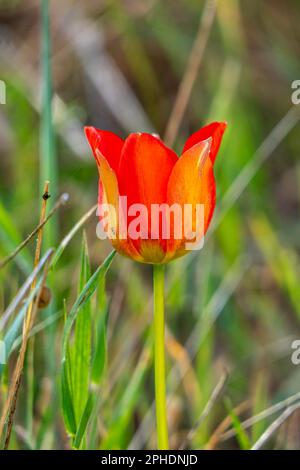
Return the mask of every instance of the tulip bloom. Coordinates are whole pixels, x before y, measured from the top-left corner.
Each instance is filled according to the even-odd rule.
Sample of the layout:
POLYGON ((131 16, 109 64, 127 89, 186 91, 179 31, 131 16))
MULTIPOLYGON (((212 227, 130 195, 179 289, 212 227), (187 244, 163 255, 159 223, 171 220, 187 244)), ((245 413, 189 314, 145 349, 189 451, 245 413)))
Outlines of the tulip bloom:
POLYGON ((157 264, 165 263, 188 253, 187 244, 203 238, 209 226, 215 207, 216 191, 213 167, 226 126, 225 122, 214 122, 200 129, 187 139, 180 158, 157 137, 146 133, 134 133, 129 135, 125 141, 113 133, 86 126, 85 132, 97 163, 99 174, 99 207, 104 203, 117 210, 109 216, 109 222, 106 228, 114 248, 120 253, 141 262, 157 264), (133 210, 138 204, 146 208, 146 212, 140 215, 138 222, 140 235, 134 237, 130 232, 130 227, 134 222, 133 210), (161 215, 160 223, 154 227, 155 233, 153 237, 153 208, 157 208, 161 215), (196 205, 203 205, 201 232, 197 225, 199 217, 196 205), (120 205, 120 196, 126 196, 126 209, 120 205), (176 219, 169 208, 181 208, 176 219), (163 236, 161 227, 164 223, 168 236, 163 236), (184 211, 188 204, 190 206, 188 214, 184 211), (121 218, 124 222, 121 230, 121 218))

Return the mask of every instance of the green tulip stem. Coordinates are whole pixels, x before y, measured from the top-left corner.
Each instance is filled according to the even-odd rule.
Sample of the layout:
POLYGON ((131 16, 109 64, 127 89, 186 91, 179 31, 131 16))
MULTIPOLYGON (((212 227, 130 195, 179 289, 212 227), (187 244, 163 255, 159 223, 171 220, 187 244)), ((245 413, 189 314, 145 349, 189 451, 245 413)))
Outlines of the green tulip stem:
POLYGON ((159 450, 168 450, 169 446, 168 439, 167 417, 166 398, 165 371, 165 352, 164 329, 164 285, 165 265, 154 265, 153 268, 154 304, 154 351, 155 373, 155 392, 156 414, 157 441, 159 450))

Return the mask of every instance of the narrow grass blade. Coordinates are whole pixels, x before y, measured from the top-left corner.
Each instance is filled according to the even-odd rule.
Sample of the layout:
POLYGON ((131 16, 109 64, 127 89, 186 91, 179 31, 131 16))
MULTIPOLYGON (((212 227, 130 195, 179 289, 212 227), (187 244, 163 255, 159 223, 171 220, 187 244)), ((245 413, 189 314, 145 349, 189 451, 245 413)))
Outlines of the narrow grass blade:
POLYGON ((62 367, 61 378, 62 403, 62 408, 65 426, 68 433, 73 437, 76 433, 76 423, 74 409, 73 405, 72 394, 70 384, 70 380, 67 368, 67 364, 65 362, 62 367))
POLYGON ((243 428, 240 420, 236 413, 234 411, 233 407, 229 398, 226 398, 224 401, 226 409, 227 409, 228 413, 232 420, 233 428, 235 429, 236 433, 237 439, 242 450, 248 450, 251 448, 251 444, 249 439, 248 436, 243 428))
MULTIPOLYGON (((42 0, 41 5, 42 9, 41 13, 42 17, 42 62, 42 102, 41 125, 41 138, 40 183, 40 189, 42 190, 45 181, 48 180, 51 184, 51 191, 52 195, 57 196, 57 164, 55 150, 52 111, 52 88, 51 65, 51 50, 50 25, 49 0, 42 0)), ((55 245, 56 233, 56 228, 55 217, 47 226, 45 231, 46 245, 51 246, 55 245)))
MULTIPOLYGON (((19 233, 14 223, 9 214, 0 200, 0 240, 3 247, 6 253, 11 252, 15 247, 21 243, 22 238, 19 233)), ((24 274, 28 275, 31 271, 32 261, 28 252, 25 248, 16 258, 16 262, 24 274)))

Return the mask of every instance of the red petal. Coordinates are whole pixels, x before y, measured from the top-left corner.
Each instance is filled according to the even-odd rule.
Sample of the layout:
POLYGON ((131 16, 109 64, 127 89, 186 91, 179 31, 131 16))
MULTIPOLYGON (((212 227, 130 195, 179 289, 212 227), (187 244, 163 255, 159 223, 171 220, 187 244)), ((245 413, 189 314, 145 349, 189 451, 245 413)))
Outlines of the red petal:
POLYGON ((203 127, 189 137, 186 142, 183 149, 183 153, 185 152, 196 144, 211 137, 212 139, 212 143, 210 153, 210 158, 213 164, 214 163, 222 140, 223 135, 227 126, 227 122, 214 122, 204 127, 203 127))
POLYGON ((98 150, 108 162, 110 166, 115 172, 117 175, 119 164, 121 151, 124 144, 124 141, 114 133, 108 131, 96 129, 96 128, 91 126, 89 127, 85 127, 85 133, 93 152, 93 153, 98 165, 99 163, 96 151, 98 150))
MULTIPOLYGON (((211 142, 206 140, 200 142, 189 149, 180 157, 171 174, 168 185, 168 190, 167 203, 171 206, 178 203, 182 208, 182 215, 185 211, 184 204, 190 204, 192 208, 191 217, 187 220, 182 218, 182 227, 192 227, 193 233, 197 227, 196 223, 197 219, 196 204, 204 204, 204 224, 202 233, 197 234, 202 237, 206 232, 212 217, 215 206, 215 182, 213 172, 213 166, 209 156, 210 146, 211 142)), ((183 236, 181 240, 173 238, 174 232, 174 222, 171 220, 171 238, 168 243, 168 247, 167 260, 185 254, 185 246, 187 239, 183 236)))
MULTIPOLYGON (((99 153, 96 155, 100 179, 99 180, 99 191, 98 200, 99 210, 103 203, 109 204, 108 217, 104 216, 109 220, 107 224, 104 228, 108 235, 113 234, 110 238, 112 244, 115 249, 122 254, 138 261, 143 261, 130 239, 121 239, 119 231, 121 222, 119 219, 119 215, 123 216, 121 208, 119 208, 119 196, 118 183, 116 175, 105 158, 96 150, 99 153)), ((102 211, 98 214, 103 216, 102 211)))
MULTIPOLYGON (((146 206, 148 213, 148 222, 144 221, 145 231, 148 227, 148 237, 151 237, 150 229, 151 227, 151 204, 161 204, 166 202, 167 192, 167 186, 170 174, 175 164, 178 160, 177 156, 173 151, 166 147, 160 139, 150 134, 142 133, 131 134, 126 140, 122 150, 118 178, 120 195, 127 196, 128 209, 131 205, 139 203, 146 206)), ((151 244, 151 252, 153 249, 153 243, 158 245, 158 251, 165 248, 166 241, 160 241, 148 240, 151 244)), ((135 245, 140 252, 141 250, 141 239, 134 240, 135 245)), ((132 218, 128 216, 128 224, 130 224, 132 218)), ((147 240, 143 240, 144 248, 147 240)))
POLYGON ((167 182, 174 165, 178 160, 177 155, 170 149, 158 138, 150 134, 142 133, 136 133, 129 136, 126 140, 121 155, 119 173, 120 177, 119 180, 120 194, 128 196, 128 205, 134 203, 142 203, 147 205, 153 203, 161 203, 166 201, 167 182))

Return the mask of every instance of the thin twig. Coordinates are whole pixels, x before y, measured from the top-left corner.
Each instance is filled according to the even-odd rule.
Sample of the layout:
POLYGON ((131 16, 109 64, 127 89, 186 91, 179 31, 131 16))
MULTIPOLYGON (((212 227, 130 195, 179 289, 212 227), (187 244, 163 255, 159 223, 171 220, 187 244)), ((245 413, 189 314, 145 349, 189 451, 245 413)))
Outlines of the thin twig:
MULTIPOLYGON (((42 244, 43 232, 43 227, 45 223, 47 202, 49 198, 49 181, 45 181, 44 190, 42 198, 42 204, 40 214, 39 225, 40 227, 37 233, 37 240, 35 253, 34 264, 34 268, 36 268, 39 262, 40 258, 42 244)), ((31 322, 31 318, 33 302, 30 302, 27 312, 24 319, 23 326, 23 335, 28 326, 31 322)), ((36 278, 34 278, 31 285, 31 292, 35 288, 36 284, 36 278)))
POLYGON ((203 422, 209 414, 213 407, 216 402, 222 393, 225 387, 228 377, 228 372, 225 370, 213 391, 199 418, 193 427, 188 433, 184 442, 180 448, 181 451, 186 448, 188 443, 190 442, 203 422))
POLYGON ((191 95, 205 49, 213 22, 216 10, 217 0, 206 0, 204 8, 196 38, 188 60, 187 66, 176 97, 174 106, 171 113, 167 126, 164 139, 167 145, 173 145, 175 139, 181 123, 191 95))
MULTIPOLYGON (((292 405, 295 401, 300 400, 300 392, 299 392, 283 400, 255 415, 249 418, 240 424, 243 429, 247 429, 254 424, 268 417, 286 407, 292 405)), ((236 434, 236 429, 231 429, 220 436, 220 441, 224 442, 232 437, 236 434)))
POLYGON ((0 269, 4 268, 11 260, 15 258, 18 254, 30 241, 40 230, 49 220, 60 207, 66 203, 69 197, 68 193, 63 193, 59 198, 51 210, 46 218, 41 222, 39 224, 26 238, 14 251, 0 262, 0 269))
POLYGON ((300 408, 300 403, 291 406, 286 409, 265 431, 252 447, 251 450, 258 450, 262 448, 263 446, 272 436, 278 429, 294 412, 300 408))

